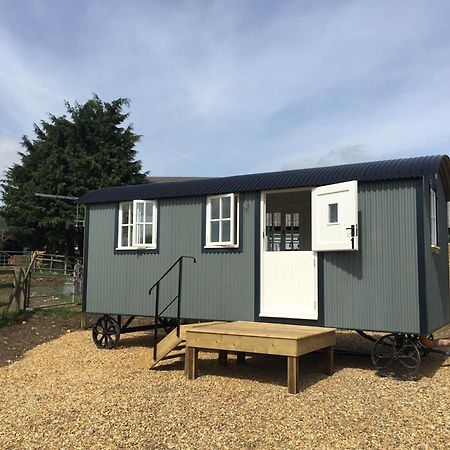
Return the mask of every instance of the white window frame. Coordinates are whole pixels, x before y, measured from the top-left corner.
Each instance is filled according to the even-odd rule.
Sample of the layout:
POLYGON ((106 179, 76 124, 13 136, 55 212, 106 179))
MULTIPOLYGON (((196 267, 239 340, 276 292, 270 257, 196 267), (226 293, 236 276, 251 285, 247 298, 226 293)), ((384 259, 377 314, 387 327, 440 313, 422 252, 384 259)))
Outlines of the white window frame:
POLYGON ((239 194, 230 193, 226 194, 207 196, 206 207, 206 237, 205 248, 235 248, 239 247, 239 194), (230 220, 230 241, 225 241, 221 240, 221 227, 220 223, 226 220, 230 220), (215 221, 219 222, 219 242, 211 242, 211 221, 215 221), (219 219, 211 219, 211 203, 213 199, 220 199, 219 214, 219 219), (230 218, 222 218, 222 199, 230 197, 230 218))
POLYGON ((432 185, 430 188, 430 228, 431 242, 431 246, 435 248, 439 248, 438 224, 437 215, 437 193, 435 188, 432 185))
POLYGON ((132 240, 134 224, 133 221, 134 216, 133 211, 133 204, 132 200, 127 202, 122 202, 119 204, 118 221, 118 239, 117 243, 118 243, 117 247, 126 249, 127 248, 132 248, 132 240), (128 245, 122 247, 122 228, 127 226, 128 230, 128 245), (129 221, 127 224, 123 224, 123 212, 125 207, 130 209, 129 212, 129 221), (131 223, 130 221, 131 218, 131 223))
POLYGON ((134 200, 132 201, 122 202, 119 204, 118 223, 117 249, 120 250, 147 249, 157 249, 157 243, 158 205, 156 200, 134 200), (144 240, 145 238, 145 225, 152 225, 152 242, 136 243, 136 233, 135 228, 137 224, 137 204, 144 204, 144 222, 139 222, 140 225, 144 225, 144 240), (132 213, 131 217, 133 218, 132 223, 124 224, 122 223, 123 217, 123 209, 125 205, 128 207, 132 203, 132 213), (122 228, 127 225, 132 235, 129 234, 127 246, 123 246, 121 240, 122 228), (153 209, 152 216, 152 222, 145 222, 146 209, 150 204, 153 209))

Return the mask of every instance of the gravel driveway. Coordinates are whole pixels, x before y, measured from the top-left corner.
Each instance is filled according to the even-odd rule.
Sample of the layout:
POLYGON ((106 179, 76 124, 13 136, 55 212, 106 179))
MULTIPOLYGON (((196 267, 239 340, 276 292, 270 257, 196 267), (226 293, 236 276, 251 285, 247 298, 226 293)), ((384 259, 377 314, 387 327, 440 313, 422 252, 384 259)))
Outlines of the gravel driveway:
MULTIPOLYGON (((237 366, 231 356, 228 368, 219 368, 214 354, 200 353, 200 377, 192 382, 185 379, 181 362, 168 361, 157 370, 149 371, 141 368, 149 352, 148 339, 144 334, 125 335, 119 348, 111 351, 99 351, 92 343, 89 331, 76 331, 38 346, 26 353, 23 359, 0 369, 0 449, 38 448, 45 449, 160 449, 175 448, 203 449, 224 448, 228 449, 371 448, 450 448, 450 359, 429 354, 422 364, 419 381, 400 381, 377 377, 367 356, 335 355, 335 375, 328 377, 322 374, 322 355, 307 355, 301 359, 301 394, 289 395, 285 387, 286 365, 282 358, 263 356, 249 357, 246 366, 237 366)), ((348 334, 340 333, 337 342, 346 345, 361 342, 359 337, 349 338, 348 334)))

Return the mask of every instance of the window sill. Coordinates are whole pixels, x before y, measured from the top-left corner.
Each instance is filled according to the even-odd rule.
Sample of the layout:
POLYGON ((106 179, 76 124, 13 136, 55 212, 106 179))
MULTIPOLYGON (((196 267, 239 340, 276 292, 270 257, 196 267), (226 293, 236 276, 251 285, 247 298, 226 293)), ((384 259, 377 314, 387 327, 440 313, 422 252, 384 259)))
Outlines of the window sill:
POLYGON ((149 246, 147 247, 116 247, 115 250, 118 251, 129 251, 146 250, 155 250, 158 248, 154 246, 149 246))
POLYGON ((234 249, 239 248, 239 245, 206 245, 205 244, 204 249, 234 249))
POLYGON ((238 253, 242 253, 242 249, 239 245, 229 246, 216 246, 204 245, 201 250, 203 254, 227 254, 238 253))
POLYGON ((435 254, 440 254, 440 248, 441 247, 432 245, 431 248, 432 253, 435 254))
POLYGON ((114 254, 117 255, 134 255, 155 254, 159 254, 159 249, 156 247, 123 247, 119 248, 115 248, 114 250, 114 254))

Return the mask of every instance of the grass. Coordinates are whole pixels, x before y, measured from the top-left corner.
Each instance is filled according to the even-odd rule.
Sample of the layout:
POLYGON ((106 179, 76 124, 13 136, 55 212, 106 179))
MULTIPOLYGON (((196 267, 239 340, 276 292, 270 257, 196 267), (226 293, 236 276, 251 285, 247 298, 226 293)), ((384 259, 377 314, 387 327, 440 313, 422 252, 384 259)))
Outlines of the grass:
POLYGON ((0 328, 16 323, 20 322, 28 317, 33 314, 42 316, 65 317, 76 316, 80 314, 79 308, 69 307, 62 306, 64 307, 51 307, 34 311, 34 312, 25 311, 21 311, 11 312, 0 314, 0 328))
POLYGON ((54 316, 65 317, 77 315, 81 314, 79 308, 78 308, 62 306, 60 307, 52 307, 36 310, 35 314, 47 316, 54 316))
POLYGON ((15 323, 22 321, 27 315, 28 313, 21 311, 17 311, 13 312, 10 312, 1 314, 0 317, 0 328, 15 323))
POLYGON ((12 288, 4 288, 0 287, 0 302, 8 300, 10 295, 12 291, 12 288))

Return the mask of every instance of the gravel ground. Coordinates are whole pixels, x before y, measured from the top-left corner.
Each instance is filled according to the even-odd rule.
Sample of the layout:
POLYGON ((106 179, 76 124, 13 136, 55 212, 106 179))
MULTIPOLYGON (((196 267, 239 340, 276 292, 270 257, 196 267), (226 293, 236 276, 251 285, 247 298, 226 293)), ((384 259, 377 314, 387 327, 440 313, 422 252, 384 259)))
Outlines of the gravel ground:
MULTIPOLYGON (((229 449, 370 448, 450 448, 450 360, 438 355, 428 355, 421 365, 419 381, 400 381, 376 376, 367 356, 336 355, 335 375, 328 377, 322 374, 322 354, 313 354, 301 358, 301 394, 287 395, 285 360, 276 357, 260 356, 249 357, 245 366, 237 366, 231 356, 228 367, 218 367, 215 354, 202 353, 199 361, 200 377, 192 382, 184 377, 181 362, 164 362, 157 370, 149 371, 142 368, 149 351, 148 338, 143 334, 125 335, 119 348, 109 351, 97 350, 91 340, 90 331, 74 331, 29 350, 22 359, 0 369, 0 449, 38 448, 43 449, 164 449, 173 448, 200 449, 223 448, 229 449)), ((358 338, 339 332, 338 341, 341 346, 363 346, 358 338)))

